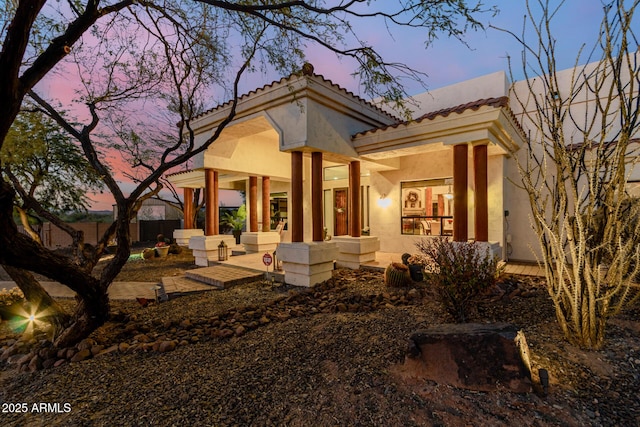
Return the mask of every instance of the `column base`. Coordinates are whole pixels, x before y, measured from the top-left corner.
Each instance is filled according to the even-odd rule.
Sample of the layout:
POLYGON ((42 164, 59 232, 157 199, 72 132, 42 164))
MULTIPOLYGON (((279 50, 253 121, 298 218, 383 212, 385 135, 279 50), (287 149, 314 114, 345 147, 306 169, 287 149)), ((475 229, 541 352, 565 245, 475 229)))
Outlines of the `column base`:
POLYGON ((272 252, 276 249, 276 247, 280 242, 280 235, 275 232, 246 232, 241 235, 241 244, 243 244, 246 252, 248 253, 267 252, 267 251, 272 252))
POLYGON ((231 250, 236 247, 235 238, 231 235, 215 235, 211 236, 194 236, 189 239, 189 248, 193 250, 193 254, 195 258, 195 265, 207 267, 210 262, 219 262, 218 247, 223 240, 227 246, 228 256, 231 256, 231 250))
POLYGON ((201 229, 176 229, 173 233, 173 237, 178 245, 183 246, 189 246, 189 238, 196 236, 204 236, 204 231, 201 229))
POLYGON ((376 251, 380 251, 380 242, 377 236, 363 236, 359 237, 341 236, 332 238, 331 240, 337 244, 339 252, 336 261, 337 266, 343 268, 358 269, 363 264, 368 262, 375 261, 376 251))
POLYGON ((309 287, 327 280, 331 278, 335 260, 338 253, 338 249, 336 244, 332 242, 297 242, 293 243, 279 243, 277 250, 278 259, 282 262, 282 267, 285 273, 285 282, 290 285, 309 287))

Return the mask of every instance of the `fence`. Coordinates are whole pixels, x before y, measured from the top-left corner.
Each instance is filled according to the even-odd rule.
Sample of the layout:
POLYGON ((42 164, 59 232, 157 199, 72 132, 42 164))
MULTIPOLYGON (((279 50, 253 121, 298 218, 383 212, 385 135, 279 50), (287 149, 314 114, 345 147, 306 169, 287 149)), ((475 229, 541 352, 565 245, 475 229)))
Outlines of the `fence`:
MULTIPOLYGON (((40 237, 44 246, 50 249, 64 248, 71 246, 73 242, 71 237, 64 231, 58 227, 50 223, 44 223, 39 231, 40 237)), ((87 222, 69 224, 75 229, 84 232, 84 239, 86 243, 95 245, 110 225, 110 223, 87 222)), ((130 230, 132 242, 140 241, 139 223, 130 223, 130 230)), ((18 226, 19 232, 24 232, 23 226, 18 226)))
POLYGON ((143 220, 139 221, 139 241, 143 242, 148 241, 156 241, 157 234, 162 234, 168 238, 172 238, 174 230, 181 228, 181 220, 177 219, 178 220, 151 220, 147 221, 143 220))

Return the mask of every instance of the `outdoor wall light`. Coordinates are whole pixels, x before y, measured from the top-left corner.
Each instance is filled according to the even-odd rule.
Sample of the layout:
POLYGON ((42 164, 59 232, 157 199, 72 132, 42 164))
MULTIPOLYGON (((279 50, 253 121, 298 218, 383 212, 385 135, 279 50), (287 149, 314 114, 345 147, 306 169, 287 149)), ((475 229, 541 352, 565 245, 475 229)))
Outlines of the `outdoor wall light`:
POLYGON ((391 202, 391 201, 387 196, 386 194, 381 194, 380 198, 377 201, 378 206, 382 208, 386 208, 390 206, 391 202))
POLYGON ((449 187, 448 192, 444 194, 444 197, 447 199, 453 199, 453 193, 452 195, 451 185, 449 185, 449 187))

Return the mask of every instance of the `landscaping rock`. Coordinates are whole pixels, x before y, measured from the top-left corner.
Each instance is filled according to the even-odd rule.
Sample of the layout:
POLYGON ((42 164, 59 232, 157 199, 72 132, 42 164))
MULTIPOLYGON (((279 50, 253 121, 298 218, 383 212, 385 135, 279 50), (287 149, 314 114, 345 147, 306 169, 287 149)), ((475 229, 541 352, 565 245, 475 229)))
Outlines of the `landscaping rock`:
POLYGON ((77 362, 85 360, 91 356, 91 350, 87 348, 84 348, 76 353, 70 360, 72 362, 77 362))
POLYGON ((501 324, 447 324, 435 325, 427 329, 416 332, 411 335, 407 356, 404 367, 420 377, 443 384, 479 391, 493 391, 504 388, 517 393, 529 392, 532 388, 529 357, 529 351, 523 334, 513 325, 500 323, 501 324))
POLYGON ((29 362, 28 367, 28 371, 30 372, 34 372, 43 368, 42 360, 39 356, 35 355, 29 362))
POLYGON ((169 352, 175 350, 175 349, 177 345, 176 341, 165 341, 161 342, 158 348, 158 352, 164 353, 169 352))

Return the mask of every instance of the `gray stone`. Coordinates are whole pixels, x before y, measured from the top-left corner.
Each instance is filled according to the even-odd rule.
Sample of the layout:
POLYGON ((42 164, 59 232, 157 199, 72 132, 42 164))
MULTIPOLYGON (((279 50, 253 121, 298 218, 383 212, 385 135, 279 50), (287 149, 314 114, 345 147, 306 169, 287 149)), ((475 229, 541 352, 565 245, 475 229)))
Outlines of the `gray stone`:
POLYGON ((505 324, 442 324, 415 332, 411 337, 404 369, 411 370, 417 376, 440 383, 473 390, 486 391, 493 391, 501 388, 520 393, 531 391, 531 378, 529 353, 524 334, 513 325, 505 324))

